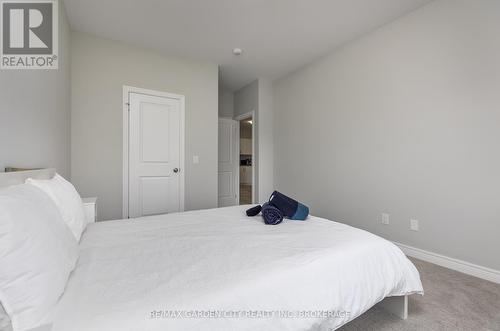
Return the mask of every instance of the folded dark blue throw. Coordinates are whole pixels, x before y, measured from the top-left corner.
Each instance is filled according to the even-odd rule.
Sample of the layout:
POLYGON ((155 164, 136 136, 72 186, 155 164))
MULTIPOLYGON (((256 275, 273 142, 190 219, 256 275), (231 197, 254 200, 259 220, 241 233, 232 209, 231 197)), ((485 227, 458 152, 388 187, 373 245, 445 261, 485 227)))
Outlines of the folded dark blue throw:
POLYGON ((251 217, 256 216, 261 212, 262 208, 261 204, 251 208, 246 211, 247 216, 251 217))
POLYGON ((305 220, 309 213, 309 208, 295 200, 277 191, 274 191, 269 200, 269 203, 276 207, 283 212, 284 216, 290 219, 295 220, 305 220))
POLYGON ((256 216, 261 212, 266 224, 275 225, 280 224, 285 216, 286 217, 292 220, 306 220, 309 213, 309 208, 295 200, 277 191, 274 191, 268 202, 261 206, 259 205, 251 208, 246 211, 247 216, 256 216))
POLYGON ((280 224, 283 220, 283 214, 279 209, 272 205, 268 203, 264 203, 262 207, 262 216, 264 220, 265 223, 269 225, 275 225, 280 224))

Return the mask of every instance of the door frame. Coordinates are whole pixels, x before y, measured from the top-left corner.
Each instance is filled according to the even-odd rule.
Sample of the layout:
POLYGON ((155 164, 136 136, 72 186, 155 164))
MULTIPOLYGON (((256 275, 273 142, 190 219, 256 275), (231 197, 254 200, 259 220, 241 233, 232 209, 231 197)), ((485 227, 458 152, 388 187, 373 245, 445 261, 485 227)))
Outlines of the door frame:
MULTIPOLYGON (((256 156, 256 127, 257 121, 255 115, 255 110, 253 110, 234 117, 234 121, 235 120, 239 122, 248 118, 252 118, 252 204, 255 204, 257 200, 255 196, 256 192, 255 190, 256 184, 256 156)), ((239 153, 238 154, 238 160, 241 153, 240 138, 239 136, 237 144, 239 153)), ((239 170, 238 172, 238 191, 240 185, 239 170)))
POLYGON ((122 160, 123 164, 122 183, 123 181, 122 194, 122 218, 125 219, 129 218, 129 133, 130 125, 129 121, 130 113, 129 94, 133 93, 180 100, 180 156, 179 164, 180 170, 179 187, 180 211, 185 211, 185 135, 185 96, 171 93, 123 85, 123 100, 122 105, 123 124, 122 128, 123 138, 123 155, 122 160))
MULTIPOLYGON (((240 161, 240 147, 239 143, 240 139, 240 128, 239 124, 240 124, 238 120, 228 117, 219 117, 219 121, 222 120, 227 120, 235 122, 237 122, 235 135, 234 136, 234 140, 237 140, 231 142, 236 148, 237 154, 233 157, 237 160, 235 160, 235 165, 233 171, 235 171, 235 179, 234 187, 236 195, 236 205, 237 207, 240 203, 239 181, 240 181, 239 171, 240 161)), ((220 208, 219 204, 219 200, 218 203, 218 207, 220 208)))

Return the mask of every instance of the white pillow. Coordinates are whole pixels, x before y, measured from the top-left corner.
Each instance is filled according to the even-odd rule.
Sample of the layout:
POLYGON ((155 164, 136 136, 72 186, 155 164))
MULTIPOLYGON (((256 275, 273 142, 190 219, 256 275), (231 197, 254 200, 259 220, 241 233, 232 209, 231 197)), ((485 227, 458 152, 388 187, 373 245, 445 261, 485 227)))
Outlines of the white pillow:
POLYGON ((31 185, 22 184, 0 190, 0 301, 11 320, 14 331, 25 330, 39 326, 49 316, 58 300, 64 291, 69 275, 74 268, 78 257, 78 244, 71 232, 64 223, 57 208, 51 199, 39 189, 31 185))
POLYGON ((76 190, 73 185, 57 173, 51 180, 43 180, 27 179, 25 183, 36 186, 49 195, 56 205, 60 212, 64 221, 73 233, 77 241, 79 241, 86 224, 85 218, 85 214, 81 197, 76 190))

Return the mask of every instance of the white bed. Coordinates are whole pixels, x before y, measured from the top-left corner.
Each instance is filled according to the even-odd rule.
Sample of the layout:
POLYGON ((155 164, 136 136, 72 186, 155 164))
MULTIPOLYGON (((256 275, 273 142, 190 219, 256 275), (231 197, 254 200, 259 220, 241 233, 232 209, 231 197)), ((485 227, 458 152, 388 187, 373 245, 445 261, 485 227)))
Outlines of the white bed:
POLYGON ((248 218, 243 212, 248 206, 226 208, 89 224, 81 239, 79 260, 53 313, 40 330, 65 331, 118 330, 122 331, 207 330, 333 330, 355 318, 382 300, 389 309, 403 317, 406 313, 408 295, 423 292, 418 272, 414 266, 395 245, 373 234, 339 223, 311 216, 307 221, 285 221, 277 226, 265 226, 260 217, 248 218))
POLYGON ((312 217, 306 221, 286 221, 278 226, 265 226, 260 217, 250 218, 244 216, 245 207, 231 207, 144 218, 134 220, 104 222, 90 225, 83 236, 79 261, 55 314, 52 330, 152 330, 311 330, 332 330, 357 317, 387 296, 402 296, 423 292, 418 272, 413 265, 395 245, 370 233, 328 220, 312 217), (177 318, 150 318, 164 311, 182 311, 204 313, 208 311, 252 311, 257 314, 261 311, 320 311, 339 312, 334 318, 177 318))

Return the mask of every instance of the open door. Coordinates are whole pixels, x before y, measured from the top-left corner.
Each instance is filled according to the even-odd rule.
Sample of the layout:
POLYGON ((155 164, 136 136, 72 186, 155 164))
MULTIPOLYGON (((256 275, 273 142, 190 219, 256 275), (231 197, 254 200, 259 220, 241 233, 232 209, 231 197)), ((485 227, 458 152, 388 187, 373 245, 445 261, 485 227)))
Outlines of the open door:
POLYGON ((234 206, 239 204, 239 122, 234 120, 219 118, 218 153, 218 207, 234 206))

